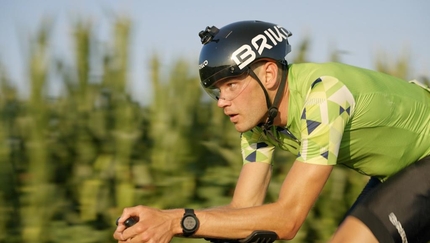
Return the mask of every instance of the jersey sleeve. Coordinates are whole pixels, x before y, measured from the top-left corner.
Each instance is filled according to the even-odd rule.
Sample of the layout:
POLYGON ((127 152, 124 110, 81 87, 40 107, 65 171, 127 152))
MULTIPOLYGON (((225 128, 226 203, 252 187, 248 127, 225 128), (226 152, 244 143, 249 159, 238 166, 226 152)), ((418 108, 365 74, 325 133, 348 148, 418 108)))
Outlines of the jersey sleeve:
POLYGON ((300 120, 301 145, 297 160, 306 163, 326 165, 335 165, 337 160, 340 145, 345 127, 349 120, 353 111, 355 104, 354 98, 352 94, 346 86, 336 78, 328 76, 323 76, 316 80, 312 85, 307 95, 300 120))
POLYGON ((273 155, 275 147, 273 144, 266 140, 262 130, 258 126, 256 128, 241 134, 241 149, 243 161, 243 164, 254 162, 261 162, 269 164, 273 164, 273 155))

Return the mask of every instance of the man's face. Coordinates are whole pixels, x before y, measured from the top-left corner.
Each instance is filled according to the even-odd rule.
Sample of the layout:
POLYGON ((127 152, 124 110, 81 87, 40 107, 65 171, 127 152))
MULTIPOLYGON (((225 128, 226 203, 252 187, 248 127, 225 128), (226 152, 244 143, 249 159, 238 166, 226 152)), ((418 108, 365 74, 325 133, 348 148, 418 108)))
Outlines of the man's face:
POLYGON ((235 128, 238 132, 246 132, 265 120, 267 112, 267 108, 264 93, 258 82, 248 75, 243 76, 221 81, 215 85, 220 91, 220 97, 217 103, 218 107, 223 108, 225 114, 230 117, 230 121, 234 124, 235 128))

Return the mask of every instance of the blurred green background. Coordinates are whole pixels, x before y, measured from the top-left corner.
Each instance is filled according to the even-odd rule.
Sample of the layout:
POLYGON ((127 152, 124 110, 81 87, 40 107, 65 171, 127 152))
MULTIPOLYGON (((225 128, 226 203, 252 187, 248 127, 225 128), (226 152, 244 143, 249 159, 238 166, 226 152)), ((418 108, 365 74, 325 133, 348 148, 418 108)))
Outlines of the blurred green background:
MULTIPOLYGON (((132 21, 125 17, 117 17, 111 22, 112 36, 104 49, 94 45, 96 35, 90 21, 81 20, 74 23, 70 40, 73 44, 74 64, 70 65, 63 57, 49 55, 52 24, 48 21, 41 23, 31 40, 25 43, 28 51, 25 56, 27 97, 20 97, 18 89, 9 76, 7 65, 0 63, 0 243, 82 243, 113 242, 114 223, 124 207, 141 204, 158 208, 174 208, 183 207, 206 208, 229 203, 241 165, 239 135, 220 109, 203 93, 194 69, 196 65, 185 57, 172 60, 168 72, 162 71, 159 55, 155 54, 150 57, 149 75, 151 102, 145 105, 134 100, 129 91, 130 46, 132 21), (49 95, 47 81, 53 77, 64 86, 64 90, 54 98, 49 95), (102 74, 94 77, 91 72, 97 66, 102 74)), ((289 242, 326 242, 335 229, 339 221, 368 179, 344 168, 336 168, 322 194, 296 238, 289 242)), ((267 202, 276 200, 280 186, 294 158, 289 153, 279 151, 276 156, 273 178, 268 193, 267 202)), ((375 59, 375 69, 406 79, 411 76, 408 54, 388 60, 382 56, 375 59)), ((297 63, 308 61, 310 38, 301 41, 295 55, 290 62, 297 63)), ((327 61, 340 61, 339 53, 334 52, 327 57, 327 61)), ((178 238, 171 241, 179 243, 192 241, 178 238)), ((422 77, 424 81, 429 83, 428 77, 422 77)), ((206 242, 198 239, 192 242, 206 242)))

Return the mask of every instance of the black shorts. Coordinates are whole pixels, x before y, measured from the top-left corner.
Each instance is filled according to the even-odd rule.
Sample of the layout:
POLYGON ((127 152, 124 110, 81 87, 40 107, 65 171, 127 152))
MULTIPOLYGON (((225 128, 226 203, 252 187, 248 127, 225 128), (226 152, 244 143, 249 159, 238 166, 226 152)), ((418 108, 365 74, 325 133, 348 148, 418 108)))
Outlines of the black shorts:
POLYGON ((430 241, 430 156, 429 156, 411 165, 389 179, 385 182, 378 185, 360 201, 350 214, 363 222, 373 233, 379 242, 388 243, 407 242, 411 243, 422 242, 426 243, 430 241))

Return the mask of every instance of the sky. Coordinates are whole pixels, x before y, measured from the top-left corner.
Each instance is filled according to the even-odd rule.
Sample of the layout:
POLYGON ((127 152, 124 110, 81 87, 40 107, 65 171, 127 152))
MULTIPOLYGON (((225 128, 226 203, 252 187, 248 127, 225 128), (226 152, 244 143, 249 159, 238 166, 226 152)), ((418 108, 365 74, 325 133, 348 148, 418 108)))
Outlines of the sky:
MULTIPOLYGON (((173 1, 156 0, 0 0, 0 61, 5 65, 12 82, 25 94, 28 82, 26 74, 25 54, 27 41, 40 26, 44 18, 50 17, 53 21, 50 52, 54 55, 71 56, 72 44, 70 40, 73 25, 77 19, 91 20, 94 25, 97 38, 102 42, 111 42, 110 27, 117 16, 127 16, 133 22, 130 47, 133 51, 130 58, 130 92, 137 101, 147 103, 151 98, 148 74, 148 61, 153 54, 158 54, 165 71, 179 58, 185 58, 196 67, 190 72, 198 76, 198 56, 202 46, 197 33, 209 26, 221 27, 230 23, 242 20, 260 20, 279 24, 293 33, 289 40, 293 50, 289 55, 294 57, 300 42, 309 37, 311 41, 309 60, 313 62, 326 62, 334 50, 342 51, 341 62, 375 70, 375 58, 384 52, 388 64, 408 53, 414 77, 423 76, 430 77, 430 0, 393 1, 381 0, 223 0, 212 1, 192 0, 173 1)), ((53 80, 49 86, 53 94, 62 89, 59 81, 53 80)))

